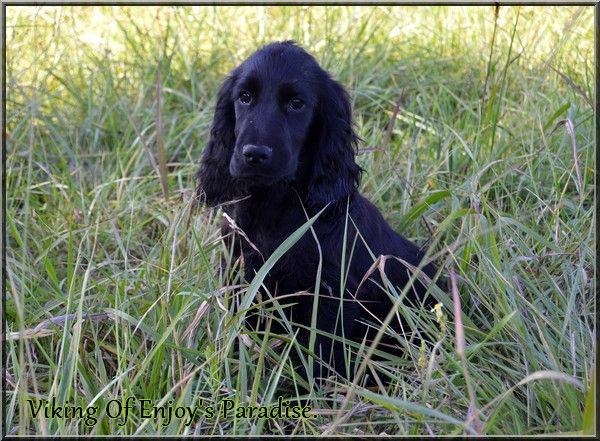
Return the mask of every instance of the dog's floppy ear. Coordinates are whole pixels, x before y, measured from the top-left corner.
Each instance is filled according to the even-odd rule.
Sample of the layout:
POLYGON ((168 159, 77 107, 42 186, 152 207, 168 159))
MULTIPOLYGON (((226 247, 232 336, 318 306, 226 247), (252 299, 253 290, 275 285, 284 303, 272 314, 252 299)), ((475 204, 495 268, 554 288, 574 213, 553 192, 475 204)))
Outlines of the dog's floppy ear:
POLYGON ((197 194, 205 199, 206 204, 212 207, 235 198, 235 183, 229 172, 229 162, 234 149, 235 141, 235 117, 234 104, 232 96, 233 89, 237 76, 237 72, 233 71, 224 82, 219 91, 209 140, 203 151, 199 170, 197 174, 198 181, 197 194))
POLYGON ((326 77, 322 84, 316 117, 313 123, 313 130, 315 134, 313 149, 313 157, 311 174, 309 178, 307 198, 309 205, 318 210, 328 203, 343 198, 355 190, 359 183, 361 168, 355 163, 355 151, 358 138, 354 132, 352 125, 352 114, 349 96, 343 87, 325 73, 326 77))

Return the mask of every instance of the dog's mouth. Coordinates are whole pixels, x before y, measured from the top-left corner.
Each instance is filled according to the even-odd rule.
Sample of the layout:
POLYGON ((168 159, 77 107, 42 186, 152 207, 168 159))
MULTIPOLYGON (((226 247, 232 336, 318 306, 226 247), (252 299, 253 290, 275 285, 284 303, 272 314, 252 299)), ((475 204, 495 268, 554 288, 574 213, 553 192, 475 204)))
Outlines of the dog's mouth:
POLYGON ((285 179, 280 177, 269 175, 257 174, 242 174, 235 177, 246 185, 250 187, 266 187, 275 185, 285 179))
POLYGON ((230 164, 229 171, 232 177, 251 187, 262 187, 275 185, 283 181, 288 181, 293 178, 294 173, 282 168, 275 168, 271 165, 267 166, 248 166, 232 160, 230 164))

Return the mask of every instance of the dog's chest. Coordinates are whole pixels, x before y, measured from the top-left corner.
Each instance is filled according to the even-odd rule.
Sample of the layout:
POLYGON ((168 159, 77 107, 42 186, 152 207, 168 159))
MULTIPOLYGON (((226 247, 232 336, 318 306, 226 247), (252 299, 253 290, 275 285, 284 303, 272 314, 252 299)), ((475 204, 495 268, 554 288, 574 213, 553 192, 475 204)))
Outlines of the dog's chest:
MULTIPOLYGON (((289 285, 288 289, 310 289, 314 283, 319 264, 319 250, 316 241, 309 230, 295 243, 284 252, 275 263, 269 272, 268 279, 280 285, 289 285)), ((248 239, 243 247, 244 260, 247 274, 250 276, 261 268, 265 263, 294 231, 302 225, 301 221, 293 223, 286 219, 278 222, 251 223, 241 227, 248 239)))

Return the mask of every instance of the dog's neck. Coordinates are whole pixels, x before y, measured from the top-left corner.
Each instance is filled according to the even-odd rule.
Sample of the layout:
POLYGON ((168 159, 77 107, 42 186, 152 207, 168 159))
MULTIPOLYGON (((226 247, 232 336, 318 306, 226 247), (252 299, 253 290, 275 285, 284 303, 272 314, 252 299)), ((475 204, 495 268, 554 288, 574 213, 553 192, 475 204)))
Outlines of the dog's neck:
POLYGON ((233 214, 236 221, 247 223, 245 217, 251 217, 253 222, 269 223, 279 217, 282 213, 291 208, 300 207, 300 199, 297 192, 294 187, 287 182, 280 182, 275 185, 265 186, 247 186, 244 192, 246 196, 234 205, 233 214))
MULTIPOLYGON (((307 189, 298 187, 293 181, 282 181, 275 185, 259 187, 246 187, 244 195, 226 211, 234 218, 239 227, 248 234, 263 231, 274 231, 285 215, 288 221, 282 222, 286 225, 298 227, 321 210, 324 206, 314 207, 308 202, 307 189)), ((346 211, 349 196, 351 202, 355 194, 354 190, 351 194, 330 202, 327 209, 319 218, 323 219, 333 216, 342 216, 346 211)))

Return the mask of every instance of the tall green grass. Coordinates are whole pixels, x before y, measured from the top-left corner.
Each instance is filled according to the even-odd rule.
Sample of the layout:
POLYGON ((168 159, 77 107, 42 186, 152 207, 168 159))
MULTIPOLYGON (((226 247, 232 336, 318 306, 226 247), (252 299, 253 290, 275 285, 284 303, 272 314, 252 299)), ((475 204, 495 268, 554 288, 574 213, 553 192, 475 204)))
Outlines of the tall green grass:
POLYGON ((589 7, 144 7, 8 7, 7 12, 7 281, 6 320, 7 433, 53 435, 98 434, 213 435, 228 434, 490 434, 593 433, 595 340, 594 113, 593 9, 589 7), (366 389, 357 381, 307 382, 293 369, 293 357, 310 365, 310 352, 300 350, 293 328, 283 341, 244 331, 237 302, 274 320, 281 320, 282 306, 261 288, 261 274, 248 286, 241 281, 240 264, 218 238, 221 215, 194 205, 194 173, 209 130, 217 89, 225 74, 262 43, 292 38, 308 49, 351 93, 357 130, 362 139, 358 161, 367 171, 360 187, 398 231, 420 244, 429 239, 443 279, 456 275, 446 291, 431 292, 443 304, 441 316, 406 304, 398 310, 412 325, 405 336, 397 336, 401 352, 382 363, 365 356, 370 349, 357 345, 366 375, 391 375, 390 386, 366 389), (112 399, 144 398, 190 406, 201 398, 213 406, 230 397, 240 403, 272 405, 279 395, 311 404, 315 417, 307 420, 199 419, 187 428, 180 419, 167 424, 134 414, 124 426, 102 414, 93 429, 78 421, 31 417, 27 398, 104 406, 112 399), (414 336, 426 335, 433 344, 421 347, 414 336), (259 309, 248 303, 255 294, 262 296, 259 309))

